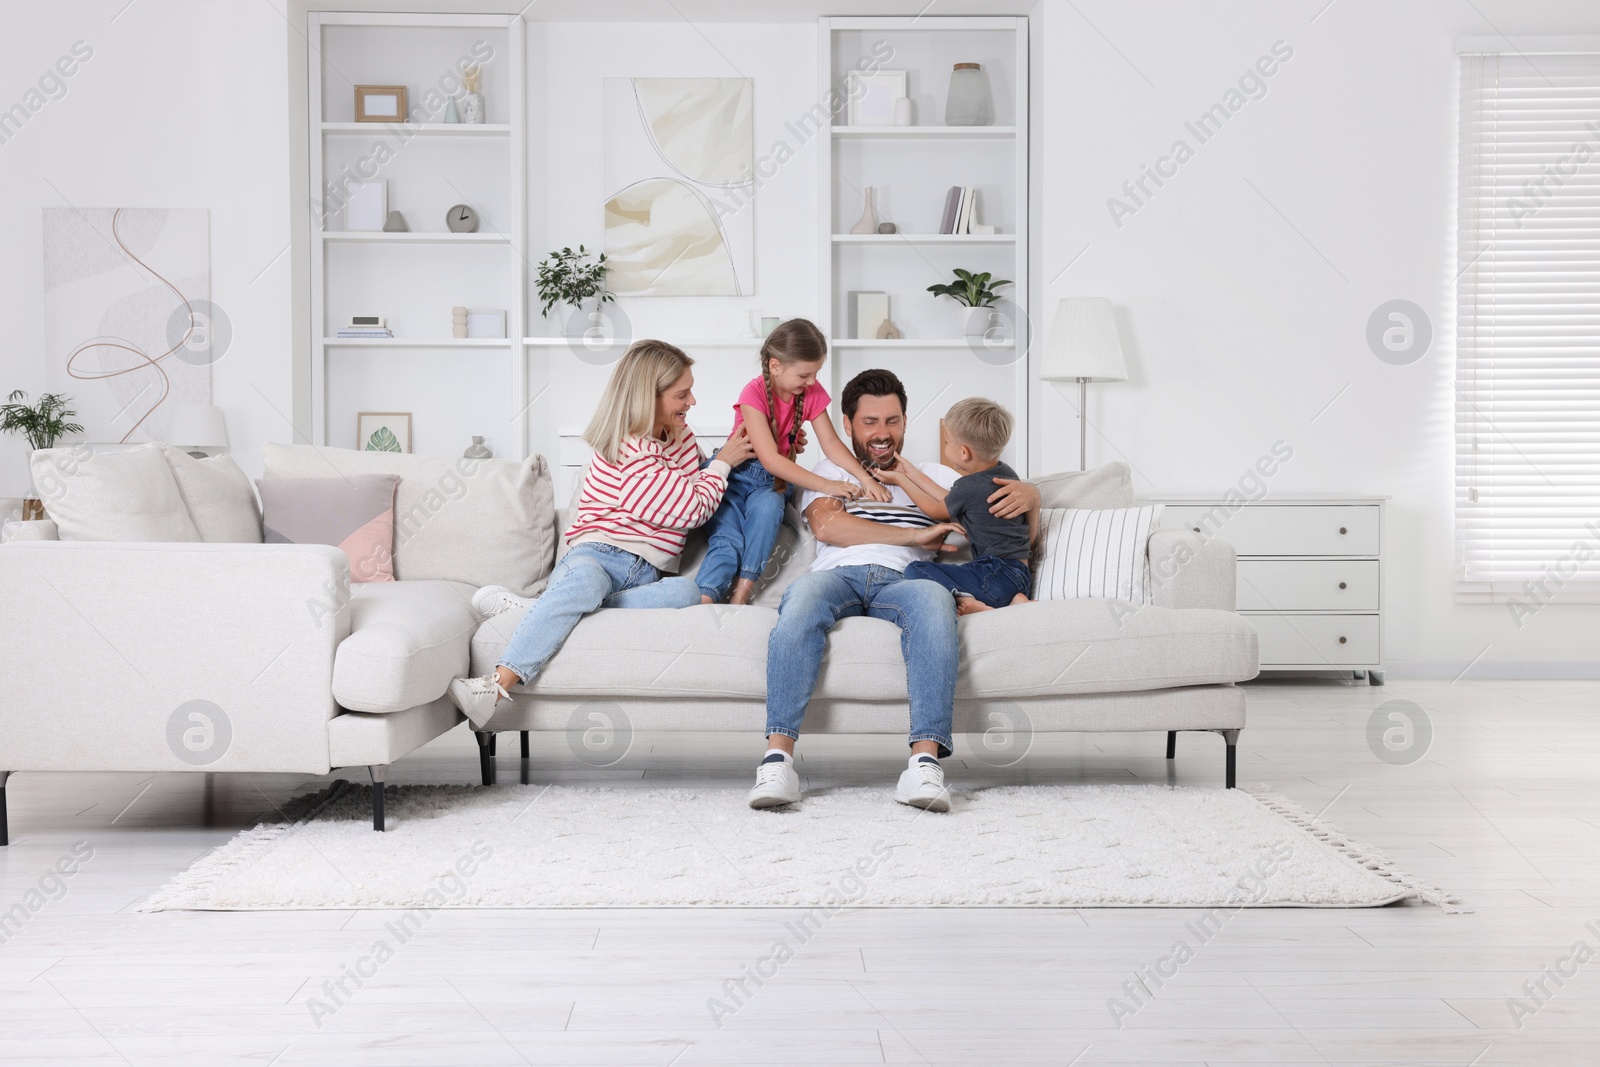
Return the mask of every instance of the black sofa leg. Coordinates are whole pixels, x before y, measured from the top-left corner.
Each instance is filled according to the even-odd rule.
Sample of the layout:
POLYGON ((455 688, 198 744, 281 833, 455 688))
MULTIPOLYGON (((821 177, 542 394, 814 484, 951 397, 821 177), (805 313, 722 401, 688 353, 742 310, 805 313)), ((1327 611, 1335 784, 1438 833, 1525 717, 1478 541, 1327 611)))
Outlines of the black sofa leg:
POLYGON ((9 846, 8 815, 6 804, 6 784, 11 772, 7 771, 0 771, 0 847, 9 846))
POLYGON ((476 732, 475 737, 479 746, 481 778, 484 786, 493 785, 494 769, 493 753, 491 747, 493 734, 485 732, 476 732))
POLYGON ((377 832, 385 831, 384 799, 387 765, 369 765, 368 769, 372 780, 372 797, 373 829, 377 832))
POLYGON ((1176 731, 1167 731, 1166 754, 1166 760, 1172 760, 1175 758, 1175 753, 1176 731))
POLYGON ((497 755, 497 733, 491 732, 489 735, 489 753, 492 758, 497 755))
POLYGON ((1226 744, 1225 788, 1230 789, 1236 788, 1236 765, 1237 743, 1240 730, 1234 729, 1217 731, 1223 736, 1226 744))
POLYGON ((520 758, 526 760, 530 758, 530 732, 525 730, 520 732, 520 758))

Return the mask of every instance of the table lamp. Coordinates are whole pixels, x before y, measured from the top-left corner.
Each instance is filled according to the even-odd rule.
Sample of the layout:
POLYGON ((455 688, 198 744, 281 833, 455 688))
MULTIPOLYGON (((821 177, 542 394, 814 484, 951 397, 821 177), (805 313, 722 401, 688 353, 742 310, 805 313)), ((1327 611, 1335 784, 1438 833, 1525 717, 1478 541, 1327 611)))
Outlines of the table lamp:
POLYGON ((1127 381, 1127 371, 1110 300, 1098 297, 1079 297, 1060 299, 1043 356, 1039 377, 1045 381, 1077 381, 1080 386, 1080 470, 1086 470, 1086 403, 1088 382, 1127 381))
POLYGON ((206 458, 207 453, 201 450, 208 448, 224 448, 228 445, 223 413, 219 406, 198 404, 177 404, 172 410, 167 433, 167 442, 175 447, 188 450, 190 455, 199 458, 206 458))

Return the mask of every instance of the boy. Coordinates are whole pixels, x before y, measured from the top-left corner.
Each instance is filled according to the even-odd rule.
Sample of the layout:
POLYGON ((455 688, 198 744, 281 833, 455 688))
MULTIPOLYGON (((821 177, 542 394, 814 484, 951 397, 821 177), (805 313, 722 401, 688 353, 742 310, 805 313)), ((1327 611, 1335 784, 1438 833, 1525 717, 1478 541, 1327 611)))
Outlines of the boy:
POLYGON ((995 490, 994 477, 1017 479, 1016 472, 998 459, 1012 434, 1014 419, 1001 405, 980 397, 961 400, 950 408, 941 424, 943 461, 962 475, 947 492, 913 465, 896 461, 894 468, 872 472, 883 482, 902 487, 921 510, 937 521, 959 522, 971 544, 974 560, 963 565, 914 561, 904 571, 906 579, 929 579, 951 590, 957 599, 957 613, 962 615, 1028 601, 1031 588, 1030 550, 1037 528, 1037 511, 1030 511, 1026 518, 1002 519, 991 514, 988 499, 995 490))

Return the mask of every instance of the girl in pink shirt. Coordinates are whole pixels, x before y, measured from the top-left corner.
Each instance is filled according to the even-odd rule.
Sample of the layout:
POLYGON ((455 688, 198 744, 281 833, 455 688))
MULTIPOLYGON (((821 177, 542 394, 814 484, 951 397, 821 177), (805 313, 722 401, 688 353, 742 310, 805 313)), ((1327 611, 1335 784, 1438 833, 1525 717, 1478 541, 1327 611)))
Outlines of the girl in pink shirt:
POLYGON ((851 500, 863 497, 884 503, 891 499, 889 490, 873 479, 837 433, 826 411, 831 399, 817 379, 828 353, 822 332, 807 319, 792 319, 777 326, 759 350, 763 373, 746 384, 735 405, 734 433, 744 426, 756 456, 731 470, 724 499, 711 521, 709 547, 696 577, 703 603, 719 602, 732 586, 731 604, 747 604, 771 555, 784 510, 787 490, 791 485, 851 500), (796 447, 804 424, 809 421, 826 456, 860 484, 820 477, 795 463, 796 447))

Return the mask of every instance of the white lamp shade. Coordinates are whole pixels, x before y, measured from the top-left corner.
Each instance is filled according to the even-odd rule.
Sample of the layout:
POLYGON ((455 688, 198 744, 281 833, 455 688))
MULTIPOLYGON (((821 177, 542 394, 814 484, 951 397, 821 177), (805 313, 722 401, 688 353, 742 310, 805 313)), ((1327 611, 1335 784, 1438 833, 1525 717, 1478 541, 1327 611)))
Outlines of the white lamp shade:
POLYGON ((1110 301, 1104 298, 1081 297, 1060 299, 1044 353, 1039 377, 1043 380, 1127 381, 1127 371, 1110 301))
POLYGON ((174 406, 169 422, 167 434, 167 443, 180 448, 223 448, 228 444, 223 413, 219 407, 211 405, 181 404, 174 406))

